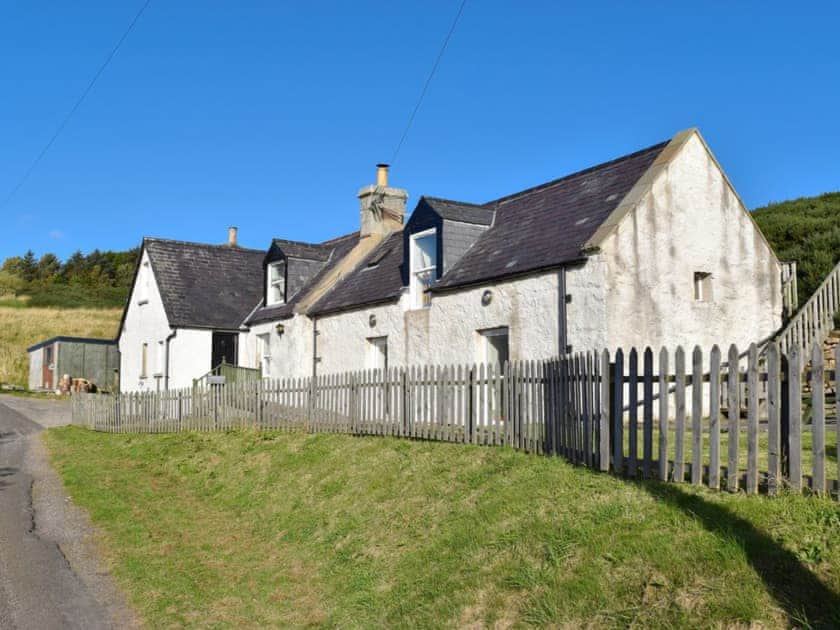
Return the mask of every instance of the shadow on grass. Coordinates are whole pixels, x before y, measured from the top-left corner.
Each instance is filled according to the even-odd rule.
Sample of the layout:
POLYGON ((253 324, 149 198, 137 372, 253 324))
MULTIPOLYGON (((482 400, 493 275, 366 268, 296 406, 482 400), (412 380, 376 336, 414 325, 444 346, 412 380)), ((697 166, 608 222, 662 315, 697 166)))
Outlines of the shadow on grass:
POLYGON ((736 540, 743 550, 748 561, 786 615, 791 625, 797 627, 840 628, 840 595, 829 588, 792 553, 748 521, 734 514, 722 506, 706 500, 701 495, 685 492, 679 486, 652 482, 638 482, 647 492, 657 499, 678 508, 688 515, 694 517, 709 531, 736 540))

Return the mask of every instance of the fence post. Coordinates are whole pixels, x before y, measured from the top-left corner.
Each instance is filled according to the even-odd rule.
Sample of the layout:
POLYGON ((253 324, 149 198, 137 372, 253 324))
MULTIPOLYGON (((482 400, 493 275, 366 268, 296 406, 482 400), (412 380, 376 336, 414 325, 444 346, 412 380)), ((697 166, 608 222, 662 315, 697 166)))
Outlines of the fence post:
POLYGON ((599 421, 599 469, 604 472, 609 472, 610 448, 610 435, 611 399, 611 387, 609 351, 605 349, 601 356, 601 410, 599 421))
POLYGON ((825 413, 824 390, 824 365, 823 350, 821 344, 815 342, 812 351, 811 387, 812 403, 812 474, 813 490, 822 495, 826 490, 825 466, 825 413))
POLYGON ((612 387, 613 385, 612 426, 613 429, 611 437, 613 445, 613 469, 616 475, 622 475, 624 467, 623 456, 623 352, 620 348, 616 351, 613 372, 612 387))
POLYGON ((801 460, 801 363, 800 348, 798 344, 793 348, 788 361, 788 402, 789 410, 787 438, 788 482, 795 491, 801 491, 802 483, 801 460))

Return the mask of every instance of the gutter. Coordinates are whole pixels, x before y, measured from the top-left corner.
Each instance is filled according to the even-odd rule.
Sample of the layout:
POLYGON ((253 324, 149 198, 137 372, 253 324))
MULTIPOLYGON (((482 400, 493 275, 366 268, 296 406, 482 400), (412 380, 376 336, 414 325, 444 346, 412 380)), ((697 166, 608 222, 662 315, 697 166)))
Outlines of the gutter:
POLYGON ((177 332, 177 328, 173 329, 169 336, 166 337, 165 342, 166 345, 165 350, 166 355, 165 360, 165 364, 164 387, 165 391, 169 391, 170 365, 170 341, 175 338, 177 332))

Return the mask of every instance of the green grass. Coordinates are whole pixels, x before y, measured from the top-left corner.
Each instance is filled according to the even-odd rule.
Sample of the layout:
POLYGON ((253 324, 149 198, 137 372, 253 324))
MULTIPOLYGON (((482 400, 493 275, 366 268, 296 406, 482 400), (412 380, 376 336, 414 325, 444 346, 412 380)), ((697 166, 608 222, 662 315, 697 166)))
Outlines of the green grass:
POLYGON ((259 626, 422 627, 541 625, 616 627, 705 627, 755 623, 768 626, 840 624, 840 506, 832 500, 787 494, 778 498, 737 496, 672 485, 629 482, 574 467, 561 460, 526 455, 511 450, 382 438, 241 432, 223 434, 109 435, 71 427, 49 430, 45 439, 73 500, 88 510, 103 532, 102 544, 112 569, 148 626, 255 627, 259 626))

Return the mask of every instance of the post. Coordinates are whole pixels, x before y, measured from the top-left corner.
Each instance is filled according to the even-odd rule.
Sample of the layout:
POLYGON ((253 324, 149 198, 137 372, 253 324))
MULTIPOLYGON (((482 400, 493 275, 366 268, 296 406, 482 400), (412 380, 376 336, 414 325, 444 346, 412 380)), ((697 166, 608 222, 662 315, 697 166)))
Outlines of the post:
POLYGON ((601 406, 599 422, 599 469, 604 472, 609 472, 609 446, 610 404, 611 400, 610 391, 610 369, 609 352, 605 348, 601 356, 601 395, 600 400, 601 406))
POLYGON ((613 429, 611 438, 613 443, 613 470, 616 475, 622 475, 624 467, 623 456, 623 353, 620 348, 616 351, 613 369, 613 376, 612 383, 613 387, 612 424, 613 429))

